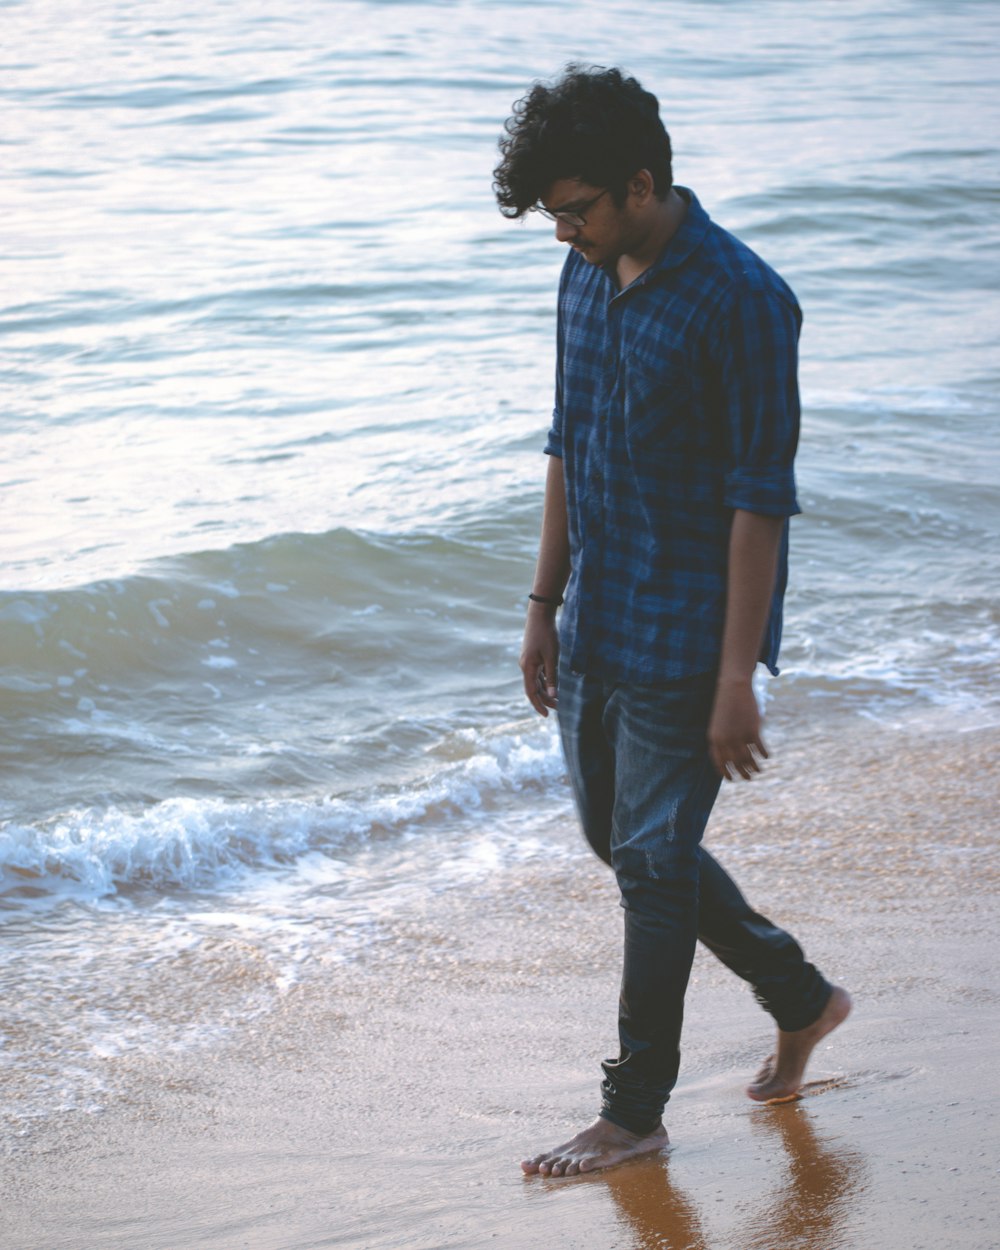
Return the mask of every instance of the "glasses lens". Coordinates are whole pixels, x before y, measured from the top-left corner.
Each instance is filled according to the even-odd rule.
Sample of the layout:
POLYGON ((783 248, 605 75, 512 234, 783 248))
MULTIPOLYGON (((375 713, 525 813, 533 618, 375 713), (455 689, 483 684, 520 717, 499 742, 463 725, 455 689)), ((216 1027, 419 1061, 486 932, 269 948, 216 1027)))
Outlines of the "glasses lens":
POLYGON ((534 205, 531 211, 536 212, 548 220, 555 222, 562 222, 574 227, 581 227, 586 224, 583 217, 580 213, 574 212, 553 212, 540 205, 534 205))

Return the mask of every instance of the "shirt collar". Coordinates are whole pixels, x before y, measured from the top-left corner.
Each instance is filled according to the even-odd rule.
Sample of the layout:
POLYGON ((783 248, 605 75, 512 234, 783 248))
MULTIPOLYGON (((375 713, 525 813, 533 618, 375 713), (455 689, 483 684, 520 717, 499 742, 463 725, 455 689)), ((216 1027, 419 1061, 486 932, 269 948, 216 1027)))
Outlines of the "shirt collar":
MULTIPOLYGON (((659 274, 682 265, 703 241, 711 220, 693 191, 686 187, 676 186, 674 188, 687 203, 687 210, 680 225, 656 261, 628 287, 616 294, 623 294, 628 290, 634 290, 656 279, 659 274)), ((609 280, 613 283, 613 276, 609 274, 609 280)))
POLYGON ((702 207, 693 191, 686 187, 676 186, 675 190, 687 203, 687 210, 678 229, 668 242, 657 261, 647 271, 648 275, 660 270, 677 267, 685 262, 701 243, 708 229, 710 221, 709 215, 702 207))

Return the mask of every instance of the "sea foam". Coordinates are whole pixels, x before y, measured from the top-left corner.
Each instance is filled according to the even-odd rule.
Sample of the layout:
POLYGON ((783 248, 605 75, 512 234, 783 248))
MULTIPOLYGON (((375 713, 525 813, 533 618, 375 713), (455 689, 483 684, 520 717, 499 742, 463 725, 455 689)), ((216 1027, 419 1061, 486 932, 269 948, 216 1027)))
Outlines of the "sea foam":
MULTIPOLYGON (((68 811, 52 821, 34 825, 9 821, 0 830, 0 895, 27 901, 54 895, 96 898, 136 889, 213 889, 228 885, 250 872, 280 869, 311 852, 345 856, 376 841, 426 832, 428 828, 499 808, 506 796, 558 782, 563 770, 557 739, 547 727, 538 726, 533 732, 466 733, 464 747, 472 753, 433 771, 415 784, 317 800, 276 799, 237 803, 216 798, 176 797, 135 812, 115 806, 68 811)), ((462 750, 461 734, 451 748, 462 750)))

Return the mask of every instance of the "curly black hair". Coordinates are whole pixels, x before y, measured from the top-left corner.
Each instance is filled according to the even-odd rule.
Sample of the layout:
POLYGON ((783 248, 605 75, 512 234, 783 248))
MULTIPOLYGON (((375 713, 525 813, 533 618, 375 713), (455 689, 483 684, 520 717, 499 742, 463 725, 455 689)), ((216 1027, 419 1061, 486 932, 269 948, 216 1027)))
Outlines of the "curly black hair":
POLYGON ((536 203, 555 180, 573 177, 597 187, 608 188, 617 204, 624 204, 628 179, 642 168, 651 172, 657 197, 664 199, 672 187, 671 143, 661 120, 657 98, 617 68, 587 67, 570 63, 553 86, 538 83, 514 105, 499 144, 502 159, 494 171, 493 188, 502 214, 512 218, 522 217, 536 203))

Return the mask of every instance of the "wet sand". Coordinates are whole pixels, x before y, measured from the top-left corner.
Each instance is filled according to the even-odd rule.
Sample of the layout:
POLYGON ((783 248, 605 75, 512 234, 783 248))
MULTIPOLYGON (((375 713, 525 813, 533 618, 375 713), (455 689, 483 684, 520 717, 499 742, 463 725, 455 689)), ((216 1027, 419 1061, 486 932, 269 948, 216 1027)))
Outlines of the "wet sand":
MULTIPOLYGON (((994 792, 997 731, 894 727, 846 718, 839 731, 781 743, 766 778, 723 796, 708 841, 759 909, 793 929, 814 961, 855 994, 855 1015, 817 1050, 803 1099, 785 1106, 757 1107, 741 1091, 770 1047, 771 1028, 745 988, 700 951, 688 1000, 681 1082, 668 1109, 671 1151, 600 1175, 559 1181, 521 1178, 517 1158, 569 1136, 595 1112, 599 1059, 613 1050, 620 921, 611 879, 588 855, 520 865, 463 889, 452 887, 401 914, 362 961, 321 971, 286 994, 279 1009, 217 1046, 152 1057, 136 1053, 115 1058, 117 1094, 99 1114, 72 1113, 6 1141, 0 1195, 0 1244, 7 1250, 278 1250, 509 1247, 513 1250, 799 1250, 983 1250, 996 1245, 1000 1218, 994 1102, 1000 1053, 1000 985, 994 940, 999 880, 994 792)), ((552 831, 570 847, 578 836, 568 825, 552 831)))

